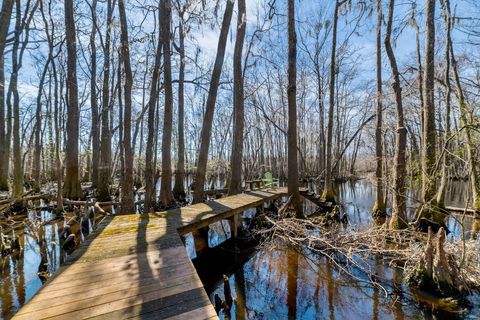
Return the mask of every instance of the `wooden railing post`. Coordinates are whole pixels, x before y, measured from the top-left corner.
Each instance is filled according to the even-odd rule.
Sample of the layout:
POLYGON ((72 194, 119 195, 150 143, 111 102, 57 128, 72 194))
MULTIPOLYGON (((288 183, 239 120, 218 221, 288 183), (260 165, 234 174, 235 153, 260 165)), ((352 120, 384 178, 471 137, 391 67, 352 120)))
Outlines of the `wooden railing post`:
POLYGON ((209 226, 205 226, 207 227, 200 228, 196 230, 192 231, 192 236, 193 234, 194 240, 195 250, 197 254, 200 254, 204 249, 208 248, 209 243, 208 238, 208 236, 209 226))
POLYGON ((240 214, 236 214, 234 215, 228 219, 229 224, 231 231, 231 237, 235 239, 236 238, 238 237, 238 229, 240 221, 240 214))

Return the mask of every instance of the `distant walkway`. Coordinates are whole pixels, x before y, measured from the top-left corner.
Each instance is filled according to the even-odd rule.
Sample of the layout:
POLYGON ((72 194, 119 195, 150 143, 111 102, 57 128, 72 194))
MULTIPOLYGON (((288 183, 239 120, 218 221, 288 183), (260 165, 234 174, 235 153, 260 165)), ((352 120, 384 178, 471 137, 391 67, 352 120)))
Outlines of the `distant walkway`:
POLYGON ((217 319, 217 315, 189 258, 180 236, 220 220, 230 218, 250 208, 256 207, 286 194, 286 187, 273 190, 260 190, 167 211, 145 215, 128 215, 107 217, 87 239, 46 283, 34 297, 20 309, 13 319, 81 319, 85 318, 106 319, 217 319))

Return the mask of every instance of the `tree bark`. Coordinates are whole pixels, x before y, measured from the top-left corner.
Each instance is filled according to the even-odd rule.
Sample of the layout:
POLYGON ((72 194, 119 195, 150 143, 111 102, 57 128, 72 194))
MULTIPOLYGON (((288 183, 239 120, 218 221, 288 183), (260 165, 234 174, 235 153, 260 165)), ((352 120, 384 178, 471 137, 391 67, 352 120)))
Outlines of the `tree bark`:
POLYGON ((382 103, 383 99, 382 80, 382 25, 383 21, 382 6, 382 0, 377 0, 377 16, 376 39, 376 64, 377 86, 376 122, 375 140, 376 160, 376 200, 372 212, 374 215, 386 213, 386 209, 384 197, 383 170, 383 144, 382 140, 383 134, 382 130, 383 122, 383 110, 382 103))
POLYGON ((172 176, 171 159, 173 112, 173 95, 171 69, 171 55, 170 51, 171 47, 170 38, 171 4, 171 0, 162 0, 162 11, 163 17, 161 26, 164 58, 164 78, 165 94, 164 117, 164 121, 162 139, 162 170, 160 196, 160 203, 165 207, 169 207, 174 200, 172 190, 172 176))
POLYGON ((327 129, 326 158, 326 164, 325 181, 323 195, 323 199, 328 202, 335 202, 332 177, 333 146, 333 132, 334 118, 335 96, 335 81, 337 69, 336 64, 336 55, 337 33, 337 29, 339 9, 340 5, 345 1, 336 0, 335 4, 335 8, 333 21, 331 54, 330 69, 329 92, 329 107, 327 129))
POLYGON ((68 87, 67 122, 66 128, 67 134, 67 138, 65 158, 66 171, 64 183, 64 195, 69 198, 77 198, 81 197, 81 188, 79 178, 78 148, 79 134, 79 119, 78 96, 78 88, 76 70, 76 35, 74 19, 73 0, 65 0, 65 21, 66 33, 67 55, 67 89, 68 87))
MULTIPOLYGON (((18 73, 22 66, 23 55, 29 42, 29 27, 39 3, 38 0, 31 9, 29 5, 26 6, 23 18, 22 19, 21 6, 21 1, 17 0, 16 3, 16 18, 14 38, 12 52, 12 72, 9 87, 9 91, 7 95, 7 103, 10 104, 9 109, 10 111, 12 109, 11 102, 11 98, 13 94, 13 155, 14 159, 13 174, 13 196, 20 196, 23 192, 23 182, 24 176, 23 165, 24 159, 22 156, 22 146, 20 132, 20 99, 18 89, 18 73), (22 41, 20 44, 20 37, 25 29, 25 33, 22 41)), ((10 138, 10 134, 7 134, 7 148, 9 148, 10 138)), ((9 119, 12 115, 8 115, 9 119)))
POLYGON ((93 0, 91 8, 92 18, 92 25, 90 37, 91 63, 90 96, 92 120, 91 134, 92 142, 92 166, 91 179, 93 187, 97 187, 99 177, 98 175, 100 159, 99 155, 100 151, 99 120, 99 116, 97 90, 96 84, 97 80, 97 65, 96 42, 97 14, 96 15, 97 5, 97 0, 93 0))
POLYGON ((302 205, 299 192, 298 165, 297 136, 297 116, 296 93, 296 83, 297 79, 296 58, 297 54, 296 43, 297 41, 295 27, 295 0, 289 0, 288 3, 288 92, 288 148, 288 181, 287 188, 292 200, 291 201, 297 217, 304 218, 303 214, 302 205))
MULTIPOLYGON (((150 95, 148 103, 148 107, 147 130, 148 134, 147 139, 145 159, 145 194, 144 211, 149 212, 152 208, 155 202, 155 192, 154 194, 155 186, 155 169, 153 161, 154 144, 156 130, 155 129, 155 112, 158 96, 158 84, 160 72, 163 36, 160 29, 156 51, 155 60, 150 87, 150 95)), ((159 24, 161 25, 161 21, 162 13, 159 16, 159 24)), ((163 7, 159 9, 163 12, 163 7)))
POLYGON ((234 102, 233 111, 233 138, 231 155, 231 159, 229 195, 234 195, 242 192, 242 170, 243 150, 244 112, 244 82, 242 70, 242 56, 244 41, 246 30, 246 7, 245 0, 238 0, 237 29, 233 60, 233 76, 234 80, 233 95, 234 102))
POLYGON ((133 79, 130 61, 129 42, 128 29, 126 15, 124 0, 118 0, 118 5, 121 29, 121 53, 125 75, 124 98, 123 140, 125 163, 124 181, 122 189, 122 214, 134 213, 133 176, 133 157, 131 143, 131 130, 132 108, 132 89, 133 79))
POLYGON ((438 193, 437 184, 436 143, 435 114, 434 87, 435 71, 435 54, 434 50, 435 46, 435 0, 427 0, 426 7, 425 37, 424 70, 424 101, 423 120, 424 124, 423 129, 423 145, 422 168, 422 196, 423 204, 418 213, 417 220, 424 218, 445 227, 443 214, 439 210, 436 202, 438 193))
MULTIPOLYGON (((445 57, 445 71, 444 78, 446 90, 445 105, 445 131, 444 136, 445 144, 444 146, 448 151, 449 147, 449 141, 451 133, 451 95, 452 89, 450 79, 451 62, 450 59, 451 42, 447 40, 451 38, 451 30, 452 22, 450 17, 445 8, 444 9, 444 14, 447 42, 446 40, 445 57)), ((448 152, 444 152, 441 176, 441 180, 437 195, 437 203, 440 208, 445 208, 445 200, 448 175, 448 169, 450 162, 450 157, 448 152)), ((447 5, 444 2, 444 7, 447 5)))
POLYGON ((173 194, 176 199, 180 201, 184 201, 186 197, 184 184, 185 174, 185 154, 184 123, 184 90, 185 68, 185 46, 184 42, 185 38, 185 33, 183 23, 184 10, 182 8, 179 12, 179 43, 178 52, 180 57, 178 90, 178 158, 173 194))
POLYGON ((58 95, 58 78, 56 70, 55 61, 52 61, 52 66, 55 85, 54 90, 54 120, 56 132, 55 139, 55 152, 56 166, 57 188, 57 213, 64 211, 63 204, 63 178, 64 172, 62 160, 60 152, 61 137, 60 133, 61 133, 60 125, 61 121, 61 116, 62 112, 58 95))
POLYGON ((406 147, 407 131, 405 127, 400 78, 395 56, 391 44, 391 36, 394 12, 395 0, 390 0, 389 5, 389 9, 385 39, 385 47, 391 68, 393 80, 393 89, 395 94, 395 98, 397 115, 397 125, 395 138, 396 142, 394 160, 393 194, 392 209, 392 215, 390 223, 390 228, 395 229, 407 228, 406 205, 406 156, 406 147))
MULTIPOLYGON (((473 131, 471 126, 474 122, 472 112, 467 104, 464 93, 459 74, 451 37, 451 34, 447 34, 447 41, 450 47, 451 63, 456 89, 456 94, 460 109, 460 119, 461 125, 465 127, 465 129, 467 156, 471 172, 471 181, 473 204, 473 208, 475 211, 477 217, 480 212, 480 172, 477 161, 478 153, 474 144, 473 131)), ((449 0, 444 0, 445 2, 446 15, 451 19, 450 2, 449 0)))
MULTIPOLYGON (((435 0, 427 0, 426 7, 425 41, 424 66, 424 93, 425 105, 424 109, 423 150, 422 165, 423 169, 422 180, 422 197, 424 203, 429 204, 436 201, 435 197, 437 192, 436 183, 435 165, 436 159, 436 140, 435 117, 434 85, 435 73, 434 59, 435 33, 435 0)), ((436 206, 435 202, 433 205, 436 206)))
POLYGON ((220 34, 217 48, 217 52, 213 70, 212 73, 206 105, 206 109, 203 122, 200 139, 201 139, 198 155, 197 168, 194 187, 195 191, 193 201, 193 203, 203 202, 204 194, 204 189, 208 157, 214 113, 217 95, 222 68, 223 65, 227 39, 234 5, 234 0, 227 0, 220 34))
POLYGON ((39 192, 41 183, 41 154, 42 150, 41 137, 41 127, 42 119, 41 115, 42 111, 42 98, 43 88, 50 62, 50 55, 49 55, 41 75, 38 90, 36 102, 37 106, 35 114, 35 126, 34 130, 35 140, 34 154, 33 165, 33 170, 34 188, 35 192, 39 192))
POLYGON ((100 157, 99 164, 97 197, 99 201, 106 201, 110 200, 110 194, 109 190, 111 171, 110 173, 111 161, 111 137, 109 115, 109 107, 110 99, 109 88, 110 66, 111 31, 113 20, 113 9, 112 0, 107 0, 107 23, 103 57, 103 71, 102 94, 101 126, 100 157))
POLYGON ((8 34, 14 1, 12 0, 3 0, 0 16, 0 191, 9 191, 8 180, 9 156, 9 148, 6 147, 7 141, 7 136, 5 124, 6 123, 5 112, 5 81, 4 58, 4 53, 6 45, 6 39, 8 34))

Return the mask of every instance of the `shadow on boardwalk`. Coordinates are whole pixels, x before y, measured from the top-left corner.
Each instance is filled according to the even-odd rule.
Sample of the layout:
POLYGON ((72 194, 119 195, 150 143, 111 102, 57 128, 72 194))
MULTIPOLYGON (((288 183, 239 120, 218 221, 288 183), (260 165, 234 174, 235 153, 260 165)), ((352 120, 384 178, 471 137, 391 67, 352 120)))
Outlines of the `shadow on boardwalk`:
POLYGON ((135 214, 107 217, 67 261, 30 302, 20 309, 15 318, 22 319, 43 319, 47 318, 64 319, 78 319, 90 317, 109 319, 135 318, 140 319, 161 318, 184 319, 199 319, 216 318, 215 312, 184 246, 180 236, 189 232, 246 210, 283 195, 284 191, 278 190, 270 192, 260 191, 176 209, 171 211, 140 215, 135 214))

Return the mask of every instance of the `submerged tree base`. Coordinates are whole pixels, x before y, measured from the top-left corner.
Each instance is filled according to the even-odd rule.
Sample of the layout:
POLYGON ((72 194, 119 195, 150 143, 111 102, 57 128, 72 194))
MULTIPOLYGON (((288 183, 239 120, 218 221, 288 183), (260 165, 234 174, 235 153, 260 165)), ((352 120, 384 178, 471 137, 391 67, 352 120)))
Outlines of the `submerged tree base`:
POLYGON ((403 220, 399 217, 397 215, 393 215, 389 223, 389 228, 393 230, 401 230, 409 228, 407 222, 403 220))
POLYGON ((417 266, 407 277, 407 283, 414 289, 429 293, 440 298, 461 298, 466 292, 465 287, 459 277, 459 269, 454 256, 445 252, 444 245, 446 231, 442 228, 439 229, 436 236, 436 244, 434 248, 433 241, 432 228, 428 228, 428 237, 424 252, 417 266))
POLYGON ((372 209, 372 217, 375 219, 386 218, 387 216, 386 210, 386 206, 384 202, 382 200, 381 202, 377 201, 376 201, 372 209))
POLYGON ((335 197, 333 189, 329 188, 328 188, 323 192, 322 197, 323 201, 326 202, 330 202, 334 204, 335 204, 335 197))
POLYGON ((423 232, 427 232, 430 227, 433 232, 438 232, 442 227, 448 235, 449 231, 445 223, 445 216, 442 212, 440 208, 437 204, 428 204, 430 205, 425 205, 421 207, 415 224, 416 227, 423 232))

